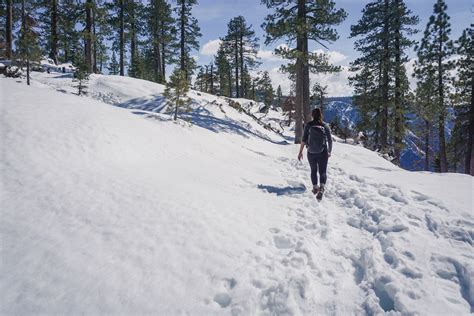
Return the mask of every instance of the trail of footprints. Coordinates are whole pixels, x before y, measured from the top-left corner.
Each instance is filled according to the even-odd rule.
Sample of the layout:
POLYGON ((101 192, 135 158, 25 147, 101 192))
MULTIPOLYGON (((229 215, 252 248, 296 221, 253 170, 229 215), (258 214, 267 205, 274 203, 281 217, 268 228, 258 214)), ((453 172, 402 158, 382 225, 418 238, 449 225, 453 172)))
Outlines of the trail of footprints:
MULTIPOLYGON (((378 244, 382 252, 383 260, 388 268, 400 273, 408 280, 415 280, 423 278, 423 273, 415 268, 416 257, 408 249, 404 250, 396 249, 391 238, 386 237, 392 233, 402 233, 410 230, 410 226, 419 227, 424 226, 436 235, 441 235, 472 244, 474 233, 456 229, 455 225, 448 229, 440 229, 440 224, 429 214, 430 210, 426 209, 425 219, 412 213, 407 219, 398 217, 397 211, 404 207, 423 209, 424 205, 436 206, 442 211, 448 210, 441 202, 417 192, 405 193, 395 186, 370 183, 357 175, 349 175, 337 166, 331 166, 329 185, 324 200, 319 204, 310 193, 299 194, 295 200, 295 206, 286 211, 293 222, 286 228, 275 227, 270 229, 270 239, 256 242, 258 246, 275 248, 273 254, 262 257, 258 254, 250 252, 256 270, 266 269, 266 275, 256 274, 260 277, 252 279, 252 284, 258 292, 257 311, 269 314, 292 314, 305 311, 295 311, 290 308, 289 301, 301 301, 300 308, 311 305, 311 297, 306 296, 310 280, 331 286, 334 280, 333 270, 322 271, 318 264, 318 258, 314 258, 314 252, 308 244, 317 240, 323 241, 329 237, 331 225, 323 203, 333 203, 344 207, 347 224, 359 230, 360 234, 371 237, 372 245, 359 251, 359 256, 347 258, 347 254, 338 254, 352 264, 354 281, 366 294, 366 301, 362 303, 361 312, 372 313, 395 311, 394 295, 398 292, 389 284, 393 281, 389 274, 380 273, 372 276, 368 270, 375 265, 373 247, 378 244)), ((230 293, 238 283, 234 278, 226 279, 228 293, 220 292, 214 297, 214 301, 223 308, 231 308, 231 315, 241 315, 247 312, 254 313, 255 306, 248 311, 237 302, 233 302, 230 293)), ((305 183, 302 179, 308 176, 309 171, 306 165, 292 163, 290 159, 281 157, 278 162, 286 167, 281 171, 284 179, 295 179, 295 168, 297 172, 296 180, 288 180, 288 185, 293 186, 305 183)), ((459 263, 435 257, 433 262, 449 262, 462 282, 466 283, 462 267, 459 263)), ((414 300, 420 299, 419 294, 408 290, 407 296, 414 300)), ((463 289, 463 297, 469 298, 472 294, 463 289)), ((439 274, 441 278, 447 278, 442 270, 439 274)), ((337 255, 339 250, 333 248, 333 252, 337 255)), ((385 271, 382 266, 376 270, 385 271)), ((470 304, 474 304, 471 299, 467 299, 470 304)), ((338 293, 334 285, 333 292, 338 293)), ((331 311, 331 305, 326 309, 331 311)))

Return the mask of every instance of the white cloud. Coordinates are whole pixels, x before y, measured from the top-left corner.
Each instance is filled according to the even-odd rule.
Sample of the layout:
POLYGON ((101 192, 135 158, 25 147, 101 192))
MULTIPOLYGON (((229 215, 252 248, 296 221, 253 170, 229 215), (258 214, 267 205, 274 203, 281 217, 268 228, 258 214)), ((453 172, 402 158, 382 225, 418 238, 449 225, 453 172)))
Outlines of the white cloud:
POLYGON ((329 57, 329 62, 336 65, 344 65, 348 58, 349 57, 337 51, 325 51, 321 49, 319 49, 317 50, 313 51, 319 54, 322 53, 323 53, 327 54, 329 57))
MULTIPOLYGON (((341 72, 328 74, 310 74, 310 89, 315 82, 328 86, 328 96, 348 96, 352 95, 353 91, 352 87, 349 86, 348 78, 353 75, 349 70, 348 64, 349 60, 347 56, 337 51, 330 51, 316 50, 315 52, 320 53, 324 52, 329 55, 329 61, 334 64, 341 65, 341 72)), ((284 94, 289 94, 291 83, 287 75, 279 71, 279 66, 275 67, 273 62, 270 64, 271 61, 276 61, 269 56, 269 60, 263 60, 262 68, 268 71, 275 89, 280 85, 284 94)), ((280 58, 278 59, 283 65, 284 60, 280 58)))
POLYGON ((216 40, 211 40, 204 44, 201 49, 200 54, 208 56, 212 56, 216 54, 221 43, 221 40, 219 39, 214 39, 216 40))
POLYGON ((274 62, 279 61, 281 62, 283 59, 279 56, 273 53, 275 52, 271 50, 259 50, 257 53, 257 57, 263 60, 264 61, 274 62))

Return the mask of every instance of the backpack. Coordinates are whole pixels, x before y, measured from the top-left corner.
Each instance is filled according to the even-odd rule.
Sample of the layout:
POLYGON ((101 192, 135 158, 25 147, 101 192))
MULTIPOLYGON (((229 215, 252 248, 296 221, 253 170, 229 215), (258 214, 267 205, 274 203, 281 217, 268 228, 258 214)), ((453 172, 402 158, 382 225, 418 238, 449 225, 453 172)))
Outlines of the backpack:
POLYGON ((308 148, 308 152, 310 153, 317 154, 322 153, 327 146, 326 144, 327 140, 327 136, 326 134, 325 127, 320 125, 314 125, 310 127, 309 131, 308 148))

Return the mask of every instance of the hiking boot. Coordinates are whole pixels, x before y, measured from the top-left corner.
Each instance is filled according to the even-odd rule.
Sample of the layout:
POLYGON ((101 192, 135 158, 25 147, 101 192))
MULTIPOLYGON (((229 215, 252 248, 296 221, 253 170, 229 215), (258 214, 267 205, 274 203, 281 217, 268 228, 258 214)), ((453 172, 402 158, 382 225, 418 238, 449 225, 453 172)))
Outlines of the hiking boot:
POLYGON ((321 187, 320 187, 316 197, 319 201, 320 200, 322 199, 325 188, 324 184, 321 184, 321 187))
POLYGON ((313 194, 317 194, 319 191, 319 186, 318 185, 314 185, 312 191, 313 194))

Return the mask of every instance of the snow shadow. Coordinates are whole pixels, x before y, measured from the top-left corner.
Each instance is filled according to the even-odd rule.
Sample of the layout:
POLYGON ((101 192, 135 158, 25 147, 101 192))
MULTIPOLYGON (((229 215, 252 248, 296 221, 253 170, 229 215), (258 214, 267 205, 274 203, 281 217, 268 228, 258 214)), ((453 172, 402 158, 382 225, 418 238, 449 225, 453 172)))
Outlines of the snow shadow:
POLYGON ((143 97, 131 99, 127 101, 122 103, 116 104, 116 106, 124 108, 141 110, 153 112, 159 112, 165 107, 165 103, 166 99, 161 95, 154 95, 156 96, 143 97))
POLYGON ((267 191, 268 193, 272 193, 277 195, 278 196, 301 194, 305 192, 306 188, 303 184, 296 186, 276 187, 277 186, 264 185, 260 184, 256 187, 261 190, 267 191))
POLYGON ((265 136, 255 132, 250 129, 243 126, 240 124, 246 124, 241 122, 237 122, 233 120, 228 117, 225 119, 216 118, 211 112, 206 109, 201 107, 188 114, 182 114, 182 117, 189 118, 192 124, 196 125, 209 130, 217 133, 221 132, 232 133, 240 135, 246 137, 254 136, 264 140, 275 144, 279 144, 283 145, 289 143, 286 141, 275 141, 265 136))

